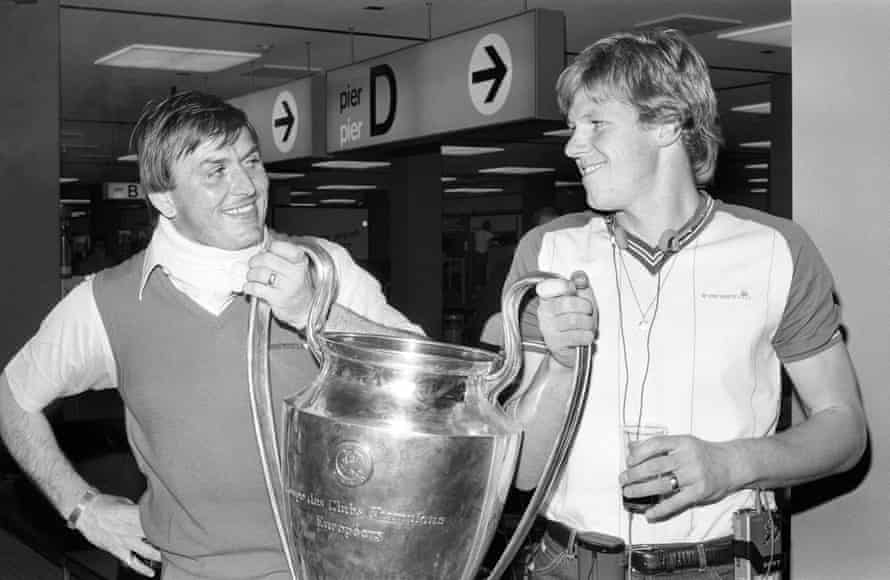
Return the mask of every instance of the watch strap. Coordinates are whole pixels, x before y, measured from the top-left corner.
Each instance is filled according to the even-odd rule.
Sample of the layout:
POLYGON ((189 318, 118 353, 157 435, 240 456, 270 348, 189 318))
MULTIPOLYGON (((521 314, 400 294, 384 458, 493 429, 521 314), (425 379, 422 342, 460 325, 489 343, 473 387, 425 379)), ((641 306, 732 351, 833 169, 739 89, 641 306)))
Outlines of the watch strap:
POLYGON ((87 489, 78 503, 70 513, 66 519, 67 527, 71 529, 75 529, 80 518, 89 504, 97 497, 98 493, 92 489, 87 489))

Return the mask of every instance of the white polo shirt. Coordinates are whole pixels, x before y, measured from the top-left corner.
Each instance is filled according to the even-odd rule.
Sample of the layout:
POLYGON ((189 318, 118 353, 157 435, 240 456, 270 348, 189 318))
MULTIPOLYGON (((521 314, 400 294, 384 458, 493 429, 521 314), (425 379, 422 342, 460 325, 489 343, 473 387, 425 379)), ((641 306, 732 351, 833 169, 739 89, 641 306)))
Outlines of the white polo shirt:
MULTIPOLYGON (((534 269, 553 272, 568 278, 577 269, 587 273, 601 313, 589 397, 574 447, 545 512, 547 517, 581 530, 599 532, 628 538, 628 516, 623 507, 618 477, 623 468, 619 435, 622 423, 655 423, 667 426, 669 434, 690 434, 710 442, 765 436, 774 433, 780 409, 780 363, 807 358, 840 340, 838 310, 833 298, 833 281, 825 263, 804 230, 792 222, 750 209, 721 203, 705 195, 704 219, 683 229, 677 253, 666 253, 629 234, 625 249, 614 245, 604 217, 590 212, 567 215, 533 230, 521 240, 506 285, 534 269)), ((732 534, 732 511, 754 505, 754 491, 741 491, 711 505, 693 508, 662 523, 650 524, 640 515, 633 519, 633 544, 696 541, 732 534)), ((534 301, 523 314, 523 340, 540 341, 534 301)))

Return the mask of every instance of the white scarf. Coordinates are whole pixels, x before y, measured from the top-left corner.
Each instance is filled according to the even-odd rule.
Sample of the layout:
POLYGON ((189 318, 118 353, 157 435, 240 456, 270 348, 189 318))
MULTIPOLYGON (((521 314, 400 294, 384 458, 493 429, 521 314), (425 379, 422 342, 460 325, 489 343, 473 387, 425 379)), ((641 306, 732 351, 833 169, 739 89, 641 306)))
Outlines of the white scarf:
POLYGON ((146 257, 146 274, 159 265, 175 287, 211 313, 218 315, 224 310, 236 295, 241 293, 246 280, 249 259, 263 248, 267 234, 264 230, 264 241, 254 246, 240 250, 224 250, 195 242, 180 234, 171 221, 163 216, 159 216, 159 222, 154 232, 146 257))

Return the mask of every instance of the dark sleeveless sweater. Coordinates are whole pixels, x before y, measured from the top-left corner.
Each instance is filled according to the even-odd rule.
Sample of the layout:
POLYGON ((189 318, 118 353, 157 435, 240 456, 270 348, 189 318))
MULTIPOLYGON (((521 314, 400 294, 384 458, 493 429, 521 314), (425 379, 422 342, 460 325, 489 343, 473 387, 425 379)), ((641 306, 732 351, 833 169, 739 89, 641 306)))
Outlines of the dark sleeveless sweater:
MULTIPOLYGON (((140 302, 139 291, 143 253, 97 275, 93 283, 96 303, 109 337, 117 369, 119 391, 125 403, 127 434, 136 459, 147 480, 147 490, 140 501, 141 520, 148 539, 164 553, 164 580, 289 578, 263 479, 249 403, 246 353, 249 306, 246 298, 236 298, 220 316, 213 316, 176 289, 159 267, 149 277, 140 302)), ((274 408, 280 410, 282 398, 310 385, 319 370, 297 334, 272 322, 270 360, 274 408)))

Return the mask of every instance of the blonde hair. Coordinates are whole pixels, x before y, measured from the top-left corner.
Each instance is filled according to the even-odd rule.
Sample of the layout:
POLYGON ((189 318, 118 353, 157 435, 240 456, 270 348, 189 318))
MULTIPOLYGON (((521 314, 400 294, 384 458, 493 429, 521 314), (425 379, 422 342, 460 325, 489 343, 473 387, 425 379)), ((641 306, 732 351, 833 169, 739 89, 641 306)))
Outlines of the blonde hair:
POLYGON ((674 30, 616 33, 600 40, 584 49, 559 76, 556 87, 559 106, 565 115, 579 91, 595 100, 616 99, 637 108, 640 123, 678 123, 682 131, 682 140, 694 172, 697 183, 702 184, 712 180, 722 139, 715 96, 704 59, 682 34, 674 30))

